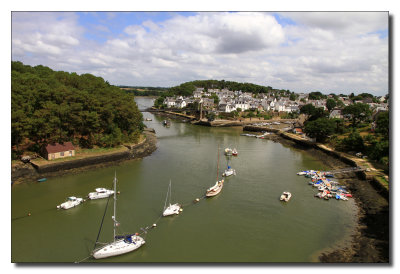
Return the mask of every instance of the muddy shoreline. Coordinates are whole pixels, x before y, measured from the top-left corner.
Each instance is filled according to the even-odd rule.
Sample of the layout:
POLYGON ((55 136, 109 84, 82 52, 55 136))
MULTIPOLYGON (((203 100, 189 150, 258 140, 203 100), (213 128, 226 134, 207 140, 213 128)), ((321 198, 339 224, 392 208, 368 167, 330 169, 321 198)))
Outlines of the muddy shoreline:
MULTIPOLYGON (((320 262, 329 263, 390 263, 389 228, 389 198, 377 188, 369 181, 364 180, 360 174, 353 172, 334 176, 342 181, 349 189, 353 196, 358 208, 357 225, 352 235, 352 239, 351 244, 332 251, 322 253, 319 257, 320 262)), ((315 148, 303 146, 275 134, 270 134, 268 139, 302 150, 323 163, 331 169, 337 169, 351 167, 339 159, 315 148)))

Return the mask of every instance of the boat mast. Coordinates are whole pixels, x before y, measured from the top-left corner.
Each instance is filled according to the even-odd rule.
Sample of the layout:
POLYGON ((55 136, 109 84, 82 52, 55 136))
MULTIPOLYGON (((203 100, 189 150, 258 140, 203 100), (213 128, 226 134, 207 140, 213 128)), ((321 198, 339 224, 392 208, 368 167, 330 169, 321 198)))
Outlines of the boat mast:
POLYGON ((217 182, 218 182, 219 168, 219 144, 218 146, 217 155, 218 155, 217 170, 217 182))
POLYGON ((116 222, 117 224, 116 217, 116 199, 117 201, 116 194, 116 180, 117 182, 116 176, 116 172, 115 170, 114 185, 114 213, 113 217, 114 225, 114 241, 115 243, 116 229, 116 222))

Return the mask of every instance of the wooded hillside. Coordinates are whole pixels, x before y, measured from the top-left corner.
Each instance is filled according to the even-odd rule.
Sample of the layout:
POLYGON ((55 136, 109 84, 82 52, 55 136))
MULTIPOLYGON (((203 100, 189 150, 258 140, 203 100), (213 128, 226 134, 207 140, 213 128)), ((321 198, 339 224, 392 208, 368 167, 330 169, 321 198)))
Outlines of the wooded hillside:
POLYGON ((12 62, 11 111, 12 125, 11 123, 12 145, 14 151, 18 152, 22 149, 29 149, 37 152, 44 143, 70 141, 83 147, 90 148, 94 146, 109 147, 117 145, 123 142, 135 142, 143 129, 142 116, 134 100, 134 96, 123 91, 119 88, 111 85, 103 79, 89 74, 79 74, 60 71, 56 71, 41 65, 33 67, 17 62, 12 62))

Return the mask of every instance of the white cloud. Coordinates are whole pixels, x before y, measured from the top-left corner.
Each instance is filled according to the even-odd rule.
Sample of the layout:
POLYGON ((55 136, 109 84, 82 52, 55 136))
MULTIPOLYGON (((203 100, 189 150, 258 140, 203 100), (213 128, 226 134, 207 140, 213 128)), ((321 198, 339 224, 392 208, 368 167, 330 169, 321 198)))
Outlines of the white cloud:
MULTIPOLYGON (((157 21, 145 20, 141 25, 128 25, 123 28, 123 33, 111 35, 106 24, 102 23, 102 29, 111 36, 104 42, 89 41, 83 37, 84 27, 78 24, 77 16, 72 13, 17 13, 13 18, 13 29, 12 46, 13 60, 19 60, 31 65, 44 64, 56 70, 66 70, 81 73, 91 73, 102 77, 114 84, 161 86, 170 86, 197 79, 221 79, 254 83, 301 92, 318 90, 329 92, 373 92, 381 94, 387 93, 388 79, 388 37, 380 37, 379 31, 387 29, 387 13, 282 13, 281 16, 291 19, 294 24, 282 25, 270 14, 258 12, 254 13, 247 12, 233 13, 205 12, 189 16, 177 15, 165 21, 157 21)), ((117 18, 119 13, 111 13, 111 17, 117 18)))

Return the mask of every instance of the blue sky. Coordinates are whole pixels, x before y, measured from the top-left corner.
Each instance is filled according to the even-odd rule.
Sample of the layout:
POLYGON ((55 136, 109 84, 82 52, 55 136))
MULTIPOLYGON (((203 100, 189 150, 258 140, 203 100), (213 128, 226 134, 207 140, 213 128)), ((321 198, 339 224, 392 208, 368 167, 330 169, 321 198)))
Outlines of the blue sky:
POLYGON ((357 93, 366 92, 382 95, 388 93, 388 13, 382 12, 162 12, 12 12, 12 59, 31 65, 45 65, 53 69, 80 73, 90 73, 99 76, 116 85, 173 86, 188 81, 199 79, 221 79, 259 84, 299 92, 321 91, 327 93, 357 93))

